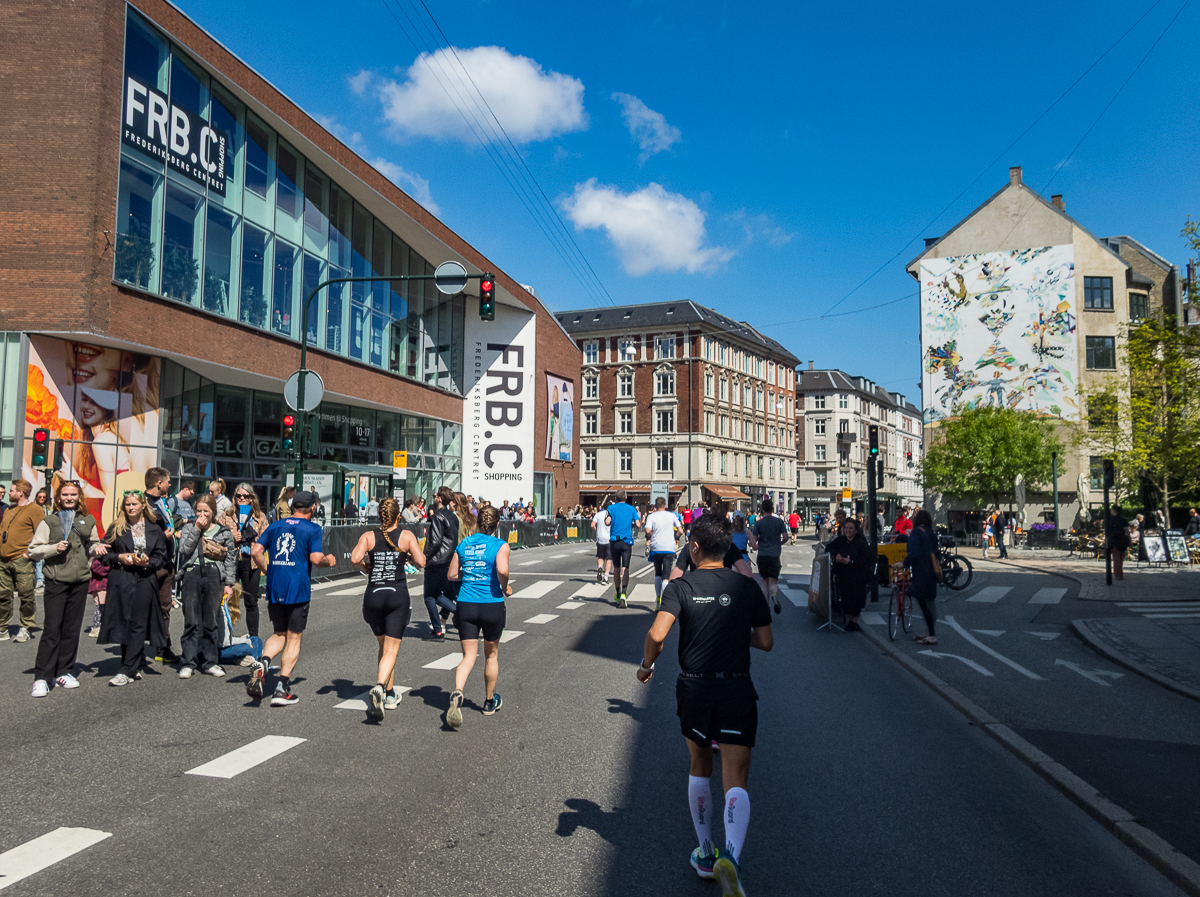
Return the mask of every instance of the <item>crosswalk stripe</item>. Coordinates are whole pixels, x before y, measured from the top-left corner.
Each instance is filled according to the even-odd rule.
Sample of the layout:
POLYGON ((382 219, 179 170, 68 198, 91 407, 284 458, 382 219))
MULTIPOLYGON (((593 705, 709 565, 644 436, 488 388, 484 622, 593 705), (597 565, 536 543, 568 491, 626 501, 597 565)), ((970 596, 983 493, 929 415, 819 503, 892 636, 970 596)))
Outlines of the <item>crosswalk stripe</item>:
MULTIPOLYGON (((347 700, 335 705, 333 709, 351 709, 361 711, 366 711, 368 707, 368 701, 371 690, 367 690, 354 698, 347 700)), ((395 690, 397 694, 402 695, 412 689, 408 686, 395 686, 395 690)))
POLYGON ((1041 588, 1030 599, 1029 604, 1040 604, 1047 605, 1060 603, 1067 590, 1066 588, 1041 588))
POLYGON ((527 624, 545 624, 559 618, 559 614, 554 614, 542 613, 523 621, 527 624))
POLYGON ((588 598, 593 599, 603 597, 611 591, 613 587, 610 583, 590 583, 580 587, 572 597, 575 598, 588 598))
POLYGON ((423 665, 422 669, 428 669, 445 670, 454 669, 462 659, 461 651, 456 653, 448 654, 432 662, 423 665))
POLYGON ((542 597, 560 585, 559 581, 551 580, 540 580, 522 589, 514 594, 512 598, 519 598, 536 599, 542 597))
POLYGON ((572 601, 568 601, 559 605, 558 605, 556 609, 563 610, 573 610, 584 606, 586 602, 572 601))
POLYGON ((348 582, 347 578, 338 578, 338 579, 312 584, 312 591, 320 591, 340 586, 344 586, 348 582))
POLYGON ((652 604, 656 603, 657 598, 653 584, 642 583, 634 586, 628 595, 628 603, 647 603, 652 604))
POLYGON ((229 779, 256 766, 305 742, 304 738, 271 735, 265 736, 213 760, 185 772, 184 774, 229 779))
POLYGON ((641 577, 654 570, 653 565, 648 565, 635 572, 630 575, 636 577, 641 577))
POLYGON ((0 854, 0 891, 112 836, 110 833, 84 828, 60 827, 54 830, 0 854))
POLYGON ((967 602, 996 603, 1011 591, 1011 587, 991 586, 982 589, 977 593, 966 599, 967 602))
POLYGON ((549 559, 559 559, 568 557, 570 553, 563 553, 550 556, 549 559))
POLYGON ((506 643, 524 634, 524 631, 506 630, 501 634, 500 643, 506 643))

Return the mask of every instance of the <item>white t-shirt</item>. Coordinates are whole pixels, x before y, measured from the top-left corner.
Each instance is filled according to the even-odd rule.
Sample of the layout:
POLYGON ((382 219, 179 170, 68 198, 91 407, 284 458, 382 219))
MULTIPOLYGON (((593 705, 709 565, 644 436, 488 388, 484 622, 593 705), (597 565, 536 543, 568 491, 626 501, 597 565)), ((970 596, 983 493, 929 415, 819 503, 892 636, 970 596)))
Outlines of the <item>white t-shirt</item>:
POLYGON ((610 526, 606 521, 607 515, 605 511, 601 511, 593 518, 595 526, 597 542, 599 544, 608 544, 610 541, 610 526))
POLYGON ((676 549, 676 542, 674 529, 677 523, 674 513, 666 510, 652 512, 647 518, 646 529, 650 536, 650 552, 669 552, 673 554, 676 549))

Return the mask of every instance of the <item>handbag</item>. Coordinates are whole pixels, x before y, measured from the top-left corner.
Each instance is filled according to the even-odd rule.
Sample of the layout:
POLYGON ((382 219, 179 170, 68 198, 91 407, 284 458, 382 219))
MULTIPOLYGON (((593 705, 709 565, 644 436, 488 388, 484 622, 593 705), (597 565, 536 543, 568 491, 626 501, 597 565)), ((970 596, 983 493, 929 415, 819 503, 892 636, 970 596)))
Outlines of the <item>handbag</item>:
POLYGON ((226 548, 214 540, 203 538, 203 557, 209 560, 220 561, 225 559, 227 552, 226 548))
POLYGON ((931 558, 933 573, 935 581, 939 583, 943 582, 943 572, 936 551, 931 551, 931 558))

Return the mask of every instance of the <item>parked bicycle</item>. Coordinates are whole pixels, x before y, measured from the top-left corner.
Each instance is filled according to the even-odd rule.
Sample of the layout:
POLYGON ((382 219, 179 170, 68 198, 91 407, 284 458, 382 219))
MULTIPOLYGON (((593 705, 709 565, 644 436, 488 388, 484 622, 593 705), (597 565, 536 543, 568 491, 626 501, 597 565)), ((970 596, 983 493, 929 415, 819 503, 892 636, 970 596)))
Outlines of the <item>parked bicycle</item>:
POLYGON ((973 577, 973 570, 970 562, 967 558, 957 554, 955 540, 950 535, 938 534, 938 561, 941 566, 943 577, 942 584, 951 590, 960 591, 968 587, 973 577))
POLYGON ((899 566, 893 568, 893 586, 889 602, 888 621, 889 638, 894 641, 900 627, 906 633, 910 631, 911 627, 915 599, 908 595, 908 588, 910 580, 910 574, 907 569, 899 566))

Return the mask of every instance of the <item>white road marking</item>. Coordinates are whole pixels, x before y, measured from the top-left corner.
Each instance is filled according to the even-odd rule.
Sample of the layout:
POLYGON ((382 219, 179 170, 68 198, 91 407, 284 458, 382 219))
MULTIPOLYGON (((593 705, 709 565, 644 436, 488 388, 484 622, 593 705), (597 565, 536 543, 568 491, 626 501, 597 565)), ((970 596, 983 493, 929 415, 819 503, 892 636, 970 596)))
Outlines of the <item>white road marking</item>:
POLYGON ((112 836, 110 833, 84 828, 60 827, 52 831, 0 854, 0 891, 112 836))
MULTIPOLYGON (((313 591, 319 591, 340 586, 345 586, 349 580, 346 578, 339 578, 339 579, 318 583, 314 583, 311 587, 313 591)), ((360 577, 361 579, 365 579, 365 577, 360 577)))
POLYGON ((559 618, 559 615, 555 614, 542 613, 523 621, 527 624, 545 624, 559 618))
POLYGON ((1140 609, 1145 608, 1158 609, 1169 608, 1200 609, 1200 601, 1148 601, 1126 602, 1116 602, 1116 606, 1127 608, 1136 608, 1140 609))
POLYGON ((461 651, 456 653, 448 654, 432 662, 423 665, 423 669, 448 670, 456 668, 462 657, 461 651))
POLYGON ((1001 630, 992 630, 976 629, 972 631, 980 634, 987 635, 993 637, 998 637, 1003 635, 1005 631, 1001 630))
MULTIPOLYGON (((368 702, 370 691, 368 690, 352 699, 346 700, 334 706, 334 709, 349 709, 361 711, 366 711, 368 707, 368 702)), ((402 695, 412 689, 408 686, 394 686, 397 694, 402 695)))
POLYGON ((517 598, 536 599, 544 596, 562 584, 553 580, 539 580, 515 593, 512 597, 517 598))
POLYGON ((877 625, 882 626, 888 624, 880 612, 872 611, 864 611, 860 616, 860 623, 865 623, 869 625, 877 625))
POLYGON ((1030 599, 1029 604, 1038 604, 1047 605, 1060 603, 1068 590, 1065 588, 1041 588, 1030 599))
POLYGON ((329 593, 330 597, 344 596, 354 594, 360 594, 363 592, 365 584, 359 584, 352 587, 329 593))
POLYGON ((560 559, 568 557, 570 553, 562 553, 560 554, 552 555, 547 559, 560 559))
POLYGON ((991 586, 982 589, 977 593, 966 599, 968 602, 991 603, 996 603, 1008 593, 1011 591, 1011 587, 991 586))
POLYGON ((628 594, 628 603, 646 603, 653 604, 657 602, 654 586, 650 584, 643 583, 635 585, 628 594))
POLYGON ((975 638, 954 620, 953 616, 944 617, 944 622, 956 631, 971 644, 1030 679, 1038 681, 1045 681, 1045 679, 995 651, 975 638))
POLYGON ((501 634, 500 643, 506 643, 524 634, 523 631, 506 630, 501 634))
POLYGON ((590 583, 580 587, 572 597, 575 598, 598 598, 603 597, 613 589, 612 583, 590 583))
POLYGON ((557 606, 556 609, 563 610, 573 610, 584 606, 586 602, 574 601, 569 601, 557 606))
POLYGON ((1027 631, 1027 634, 1037 637, 1046 641, 1052 640, 1058 637, 1062 633, 1054 632, 1039 632, 1027 631))
POLYGON ((1111 687, 1111 683, 1104 681, 1101 677, 1107 677, 1113 679, 1122 678, 1124 674, 1119 672, 1095 669, 1089 670, 1071 662, 1060 659, 1056 659, 1055 664, 1063 666, 1100 685, 1106 687, 1111 687))
POLYGON ((544 562, 545 558, 539 558, 534 560, 524 561, 515 565, 520 567, 535 565, 544 562))
POLYGON ((653 565, 649 565, 644 567, 636 572, 630 574, 633 577, 639 577, 653 571, 654 569, 653 565))
POLYGON ((939 658, 946 657, 956 659, 985 676, 992 677, 995 675, 986 668, 972 660, 958 655, 942 652, 938 652, 928 649, 919 652, 919 653, 939 658))
POLYGON ((185 772, 185 774, 229 779, 297 746, 307 740, 299 737, 267 735, 220 757, 185 772))
POLYGON ((782 587, 778 590, 796 607, 802 607, 807 605, 808 601, 808 593, 782 587))

